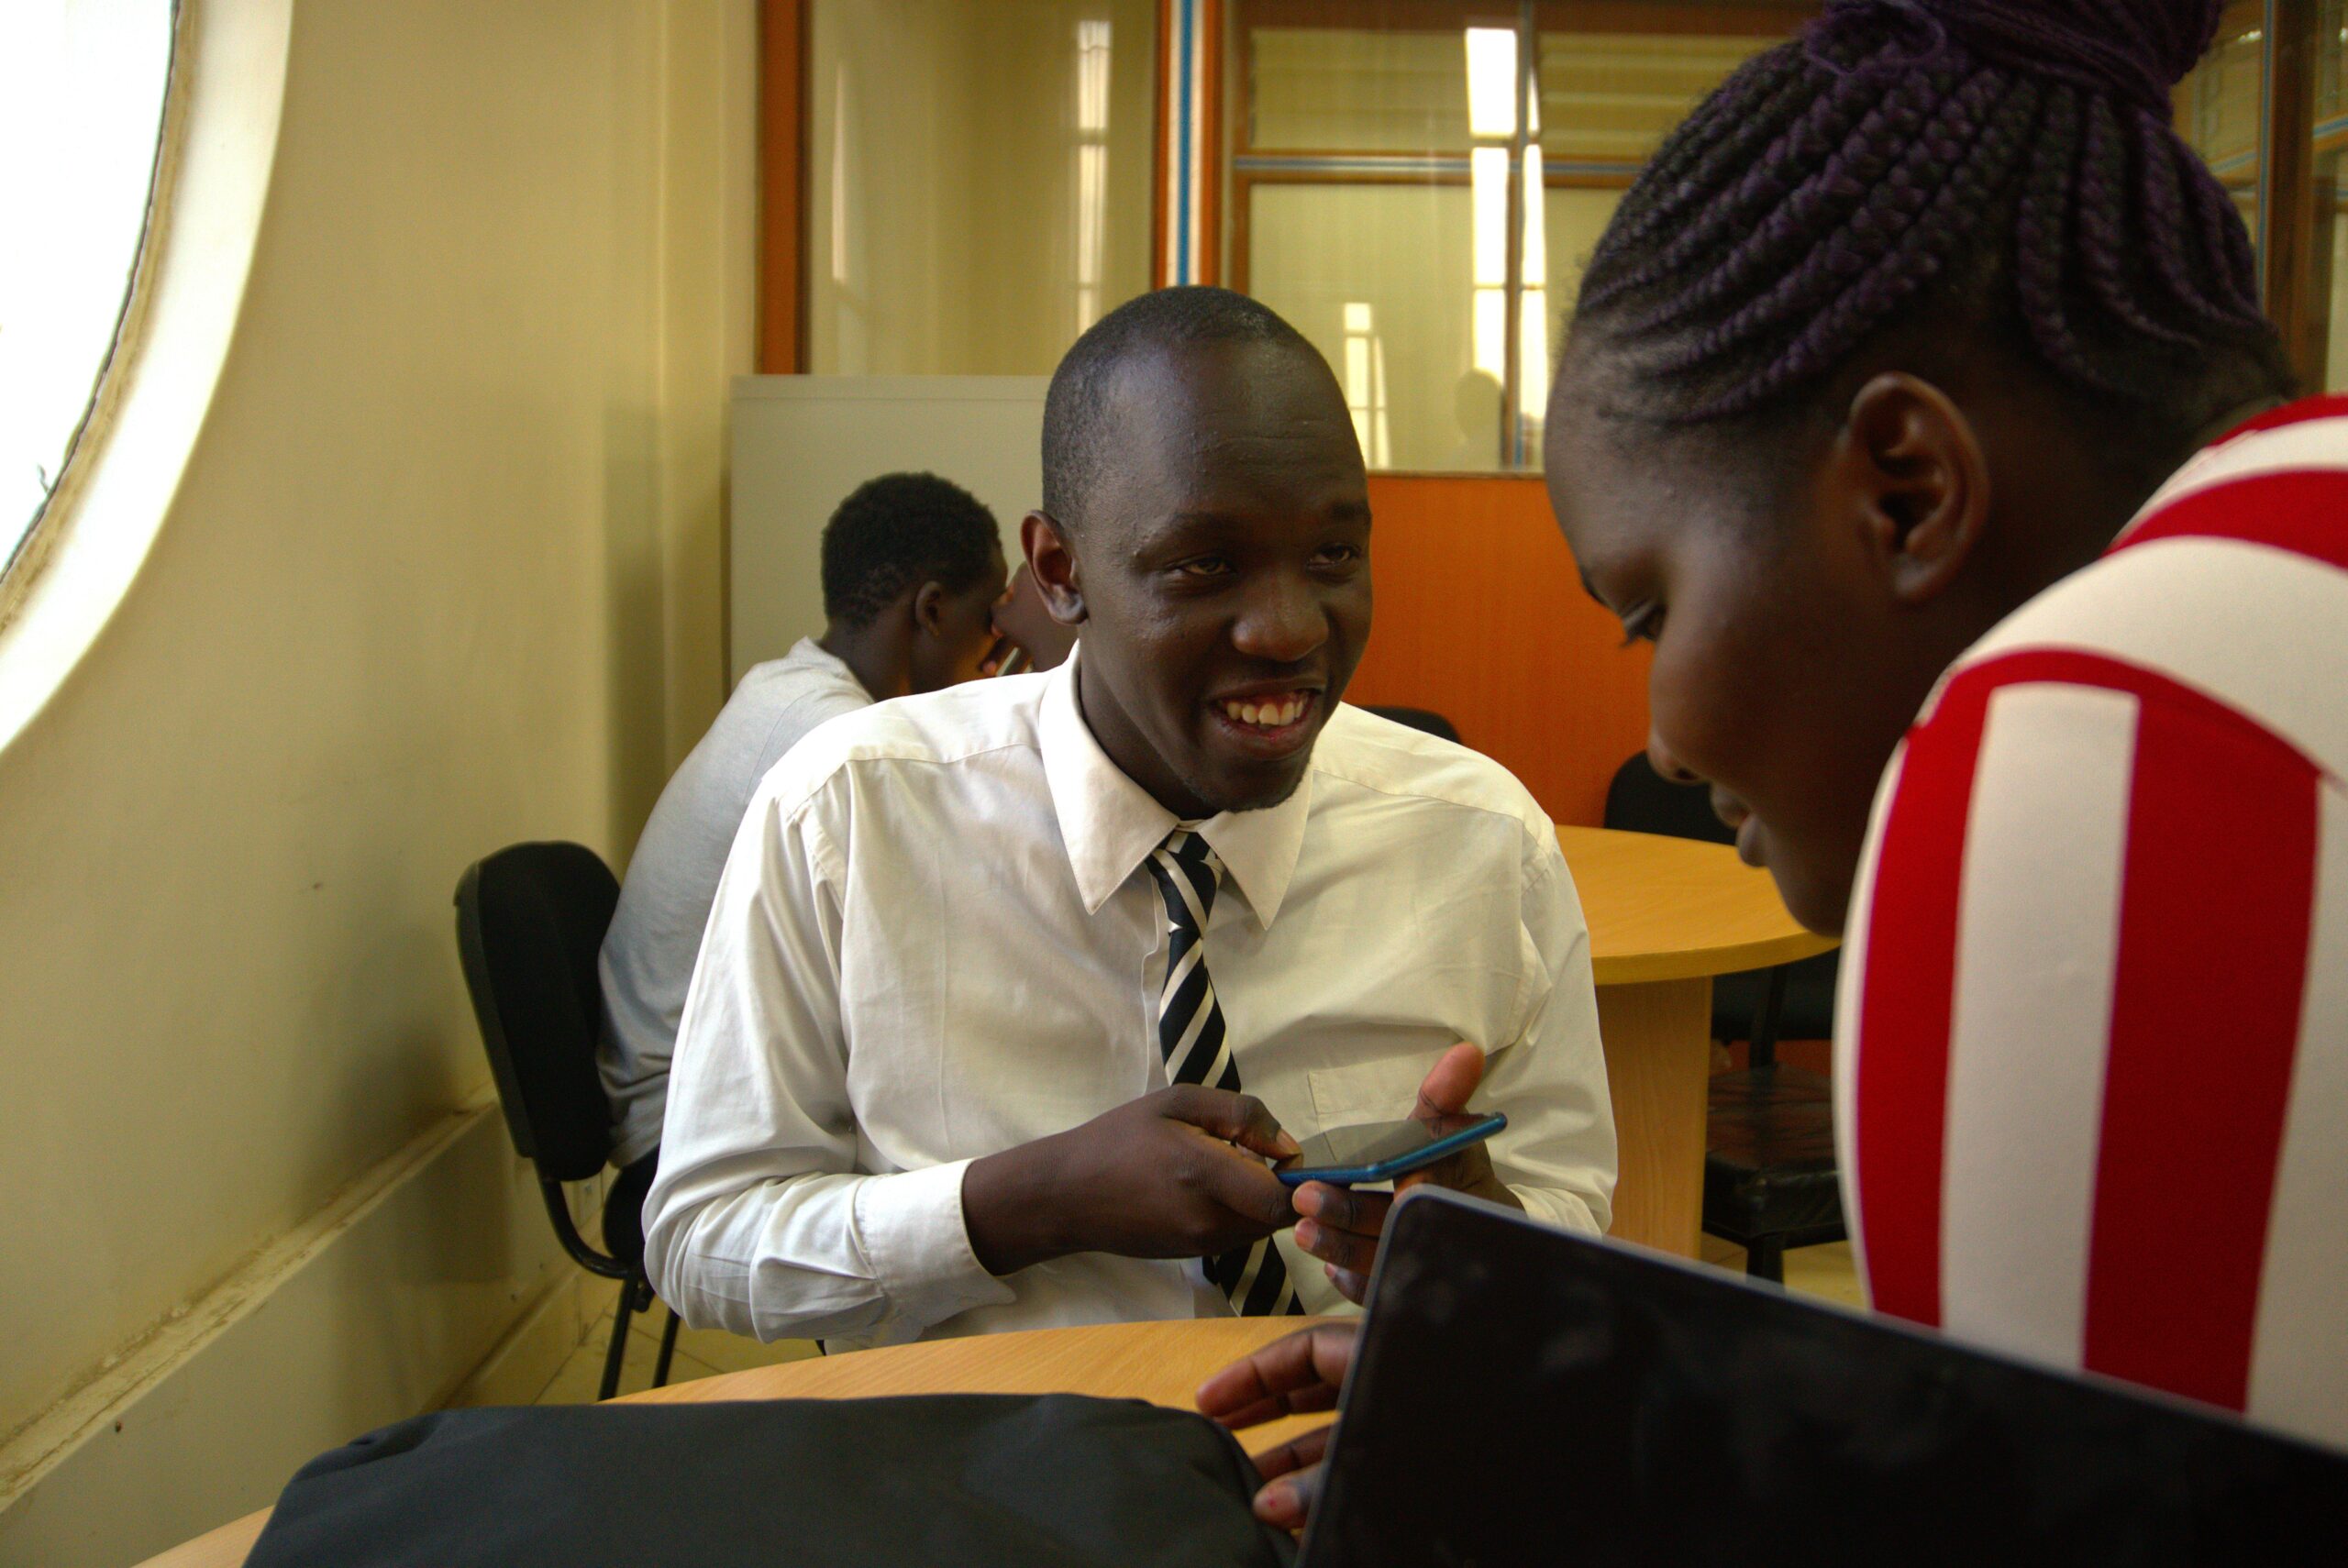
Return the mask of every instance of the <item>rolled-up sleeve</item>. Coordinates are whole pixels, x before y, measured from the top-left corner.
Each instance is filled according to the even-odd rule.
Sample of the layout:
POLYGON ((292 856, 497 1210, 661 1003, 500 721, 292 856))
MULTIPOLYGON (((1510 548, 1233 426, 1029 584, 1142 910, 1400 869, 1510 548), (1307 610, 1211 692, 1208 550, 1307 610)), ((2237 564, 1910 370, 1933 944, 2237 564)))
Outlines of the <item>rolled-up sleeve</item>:
POLYGON ((657 1291, 688 1322, 770 1340, 796 1336, 904 1339, 971 1307, 1009 1302, 1014 1294, 980 1264, 969 1244, 960 1199, 965 1162, 902 1171, 874 1171, 849 1093, 847 1033, 840 1015, 841 914, 847 868, 825 811, 845 812, 844 795, 825 788, 789 801, 771 781, 754 797, 722 877, 680 1025, 657 1177, 645 1202, 646 1270, 657 1291))
POLYGON ((1478 1103, 1505 1110, 1511 1126, 1493 1142, 1494 1170, 1534 1218, 1574 1231, 1601 1234, 1608 1226, 1617 1170, 1616 1135, 1601 1046, 1588 931, 1571 878, 1553 835, 1533 845, 1523 871, 1523 941, 1525 977, 1519 1026, 1506 1044, 1491 1052, 1478 1103))

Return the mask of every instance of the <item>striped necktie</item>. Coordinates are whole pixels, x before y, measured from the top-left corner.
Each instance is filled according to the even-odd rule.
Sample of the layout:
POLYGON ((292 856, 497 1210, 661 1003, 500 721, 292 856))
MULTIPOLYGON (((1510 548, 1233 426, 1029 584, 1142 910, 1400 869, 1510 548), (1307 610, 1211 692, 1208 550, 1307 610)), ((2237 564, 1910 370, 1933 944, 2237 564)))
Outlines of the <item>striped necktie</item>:
MULTIPOLYGON (((1178 827, 1147 862, 1165 905, 1168 926, 1168 968, 1158 1004, 1158 1038, 1169 1082, 1238 1091, 1242 1086, 1205 959, 1202 936, 1224 867, 1203 838, 1190 827, 1178 827)), ((1205 1261, 1205 1272, 1242 1316, 1294 1315, 1303 1312, 1274 1241, 1268 1238, 1205 1261)))

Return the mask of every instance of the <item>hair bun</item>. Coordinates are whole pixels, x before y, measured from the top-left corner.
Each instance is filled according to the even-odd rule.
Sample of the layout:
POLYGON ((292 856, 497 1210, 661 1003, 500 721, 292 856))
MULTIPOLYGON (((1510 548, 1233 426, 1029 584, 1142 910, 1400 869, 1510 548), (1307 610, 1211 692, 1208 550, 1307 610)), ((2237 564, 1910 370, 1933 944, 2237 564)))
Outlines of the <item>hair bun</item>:
POLYGON ((2192 71, 2210 49, 2221 22, 2226 0, 1844 0, 1829 8, 1928 18, 1950 39, 1987 61, 2133 100, 2147 108, 2166 113, 2172 89, 2192 71))

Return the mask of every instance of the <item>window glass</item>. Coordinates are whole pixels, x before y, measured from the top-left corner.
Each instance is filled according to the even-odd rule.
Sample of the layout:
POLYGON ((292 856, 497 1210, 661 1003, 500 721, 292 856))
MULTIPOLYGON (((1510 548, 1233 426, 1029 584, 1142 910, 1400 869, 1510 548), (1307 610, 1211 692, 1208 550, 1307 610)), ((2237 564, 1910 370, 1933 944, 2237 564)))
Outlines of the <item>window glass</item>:
POLYGON ((2259 236, 2259 200, 2265 41, 2264 0, 2243 0, 2228 7, 2213 50, 2176 90, 2178 125, 2187 141, 2198 152, 2232 193, 2253 237, 2259 236))
POLYGON ((810 22, 807 258, 810 370, 836 374, 1047 374, 1085 326, 1149 286, 1157 5, 1143 0, 817 0, 810 22))
POLYGON ((113 353, 141 246, 152 191, 172 50, 173 9, 171 0, 6 0, 0 4, 0 213, 7 214, 0 252, 0 570, 17 559, 66 468, 113 353))
POLYGON ((1815 6, 1490 6, 1403 0, 1234 0, 1228 10, 1232 138, 1225 277, 1291 319, 1338 370, 1372 468, 1471 471, 1536 468, 1550 370, 1586 262, 1620 198, 1671 127, 1738 64, 1787 36, 1815 6), (1569 25, 1594 11, 1605 31, 1569 25))

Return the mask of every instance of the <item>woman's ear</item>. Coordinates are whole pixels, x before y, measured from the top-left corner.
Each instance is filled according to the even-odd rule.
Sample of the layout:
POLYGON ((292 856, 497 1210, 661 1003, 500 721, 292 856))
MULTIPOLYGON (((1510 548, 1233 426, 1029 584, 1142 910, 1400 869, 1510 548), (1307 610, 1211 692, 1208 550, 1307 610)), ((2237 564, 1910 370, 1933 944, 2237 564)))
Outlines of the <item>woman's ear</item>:
POLYGON ((1063 625, 1079 625, 1087 619, 1077 559, 1069 544, 1064 526, 1041 511, 1029 513, 1023 520, 1021 533, 1023 552, 1044 603, 1053 620, 1063 625))
POLYGON ((1894 600, 1919 605, 1944 592, 1960 575, 1985 535, 1990 506, 1990 481, 1981 442, 1965 413, 1939 388, 1912 375, 1894 371, 1877 376, 1861 388, 1829 453, 1826 499, 1835 512, 1856 521, 1862 550, 1894 600))

